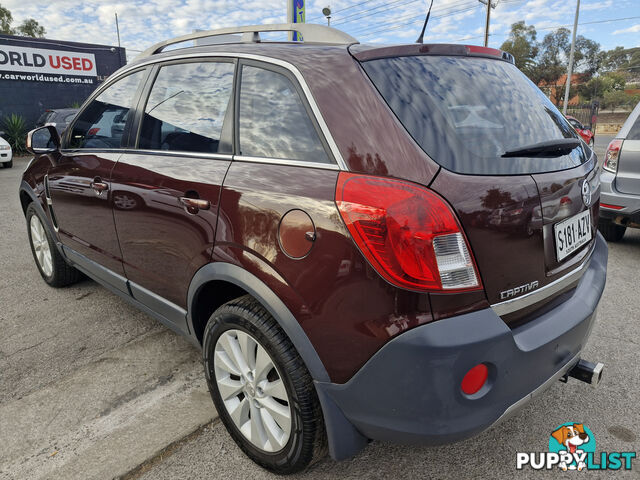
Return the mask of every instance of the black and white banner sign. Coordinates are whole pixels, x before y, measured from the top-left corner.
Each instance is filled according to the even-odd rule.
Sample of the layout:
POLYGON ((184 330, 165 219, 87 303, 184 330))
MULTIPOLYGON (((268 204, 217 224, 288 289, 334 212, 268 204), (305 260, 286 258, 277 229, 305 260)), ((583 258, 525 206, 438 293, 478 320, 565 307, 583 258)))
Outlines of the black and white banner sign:
POLYGON ((79 77, 97 77, 96 63, 94 54, 78 52, 74 52, 4 45, 0 45, 0 79, 5 72, 20 73, 31 73, 53 75, 61 75, 79 77))

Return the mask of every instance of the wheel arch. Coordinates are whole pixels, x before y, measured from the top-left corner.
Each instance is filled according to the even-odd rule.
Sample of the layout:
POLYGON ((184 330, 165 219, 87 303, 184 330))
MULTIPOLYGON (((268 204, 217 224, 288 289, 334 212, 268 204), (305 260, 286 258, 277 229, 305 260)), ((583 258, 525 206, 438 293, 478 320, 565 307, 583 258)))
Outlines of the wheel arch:
POLYGON ((249 294, 262 304, 270 313, 289 338, 300 355, 313 379, 322 382, 329 382, 330 378, 321 360, 311 342, 298 322, 289 309, 272 290, 257 277, 239 266, 230 263, 216 262, 203 266, 194 276, 189 287, 187 302, 188 307, 187 320, 190 331, 201 343, 203 330, 210 315, 217 307, 232 299, 245 294, 249 294), (204 298, 215 291, 216 302, 202 302, 204 298))
MULTIPOLYGON (((216 262, 204 266, 197 272, 192 280, 188 293, 188 307, 187 320, 190 331, 196 336, 204 320, 205 326, 208 318, 204 318, 204 310, 199 310, 198 304, 203 294, 215 292, 218 298, 215 303, 220 305, 236 297, 231 297, 221 302, 226 297, 238 292, 239 296, 249 293, 268 310, 289 338, 305 363, 314 382, 323 413, 330 456, 337 461, 354 455, 367 445, 368 440, 349 422, 340 409, 319 385, 325 382, 330 382, 330 378, 322 362, 303 329, 290 311, 272 290, 257 277, 239 266, 223 262, 216 262)), ((201 336, 197 341, 201 342, 201 336)))

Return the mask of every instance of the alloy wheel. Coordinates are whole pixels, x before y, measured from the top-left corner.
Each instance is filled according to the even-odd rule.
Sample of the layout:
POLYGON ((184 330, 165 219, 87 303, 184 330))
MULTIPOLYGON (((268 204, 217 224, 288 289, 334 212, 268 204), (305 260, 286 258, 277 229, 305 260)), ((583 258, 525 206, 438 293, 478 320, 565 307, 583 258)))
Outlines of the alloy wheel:
POLYGON ((38 263, 44 274, 48 277, 52 275, 53 267, 52 255, 46 233, 42 224, 42 223, 37 215, 32 215, 30 221, 30 229, 32 246, 38 263))
POLYGON ((285 447, 290 437, 292 426, 291 403, 281 376, 268 352, 253 336, 241 330, 231 329, 223 332, 216 342, 213 362, 217 387, 227 413, 243 436, 256 447, 266 452, 277 452, 285 447))

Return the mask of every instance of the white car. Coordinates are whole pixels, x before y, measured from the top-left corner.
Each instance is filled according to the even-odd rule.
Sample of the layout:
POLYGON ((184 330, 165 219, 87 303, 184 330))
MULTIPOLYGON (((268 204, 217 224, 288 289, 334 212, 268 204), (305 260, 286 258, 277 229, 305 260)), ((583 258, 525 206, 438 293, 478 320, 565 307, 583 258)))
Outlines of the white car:
POLYGON ((12 151, 11 147, 7 141, 0 136, 0 164, 5 168, 11 168, 13 165, 12 151))

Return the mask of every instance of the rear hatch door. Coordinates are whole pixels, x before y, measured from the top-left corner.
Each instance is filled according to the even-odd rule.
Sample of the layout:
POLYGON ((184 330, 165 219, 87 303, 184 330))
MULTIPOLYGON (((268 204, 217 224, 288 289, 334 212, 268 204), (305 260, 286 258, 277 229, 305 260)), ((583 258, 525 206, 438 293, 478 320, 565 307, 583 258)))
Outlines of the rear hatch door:
POLYGON ((360 57, 364 69, 405 128, 429 156, 442 167, 430 187, 449 201, 458 214, 474 254, 489 302, 503 317, 509 323, 521 322, 527 315, 567 289, 553 289, 554 293, 541 300, 539 295, 532 295, 566 275, 584 259, 594 241, 597 221, 594 215, 598 194, 595 156, 549 99, 512 64, 491 49, 484 50, 474 47, 465 54, 455 45, 449 55, 439 47, 436 55, 429 55, 430 47, 426 46, 413 55, 383 48, 379 59, 370 50, 360 57), (586 180, 590 196, 586 205, 581 194, 586 180), (528 295, 537 301, 515 301, 528 295), (557 146, 540 149, 540 144, 557 146), (556 145, 570 145, 563 149, 556 145))

